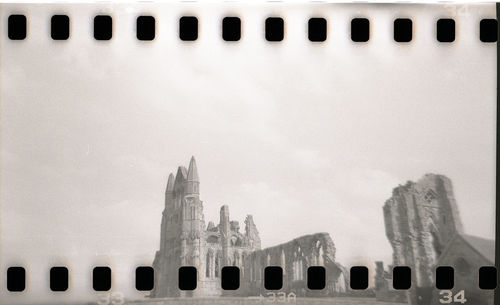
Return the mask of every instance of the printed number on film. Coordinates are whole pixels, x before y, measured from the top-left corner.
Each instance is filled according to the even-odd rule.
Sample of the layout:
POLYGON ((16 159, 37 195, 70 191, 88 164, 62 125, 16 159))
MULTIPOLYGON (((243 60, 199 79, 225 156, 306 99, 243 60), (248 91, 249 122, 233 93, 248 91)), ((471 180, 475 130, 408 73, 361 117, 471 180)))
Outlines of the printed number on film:
POLYGON ((99 294, 97 304, 100 305, 120 305, 124 304, 124 294, 121 292, 112 292, 110 293, 105 293, 99 294))
POLYGON ((444 291, 440 291, 440 300, 439 298, 440 303, 445 304, 455 303, 459 303, 463 304, 466 303, 465 293, 464 290, 461 290, 454 295, 452 291, 450 290, 442 290, 444 291))
POLYGON ((291 292, 292 293, 287 294, 284 292, 280 292, 276 293, 272 292, 268 292, 266 297, 260 295, 261 300, 262 299, 266 299, 267 302, 276 302, 281 303, 290 302, 294 302, 296 301, 296 297, 295 293, 291 292))

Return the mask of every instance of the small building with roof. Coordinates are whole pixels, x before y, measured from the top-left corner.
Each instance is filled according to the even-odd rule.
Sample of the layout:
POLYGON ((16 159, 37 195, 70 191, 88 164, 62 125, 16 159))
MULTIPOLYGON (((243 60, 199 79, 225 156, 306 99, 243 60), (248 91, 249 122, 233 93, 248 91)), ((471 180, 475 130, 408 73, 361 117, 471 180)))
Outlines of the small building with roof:
MULTIPOLYGON (((464 289, 464 294, 467 304, 473 304, 484 305, 493 304, 494 297, 493 290, 485 290, 479 288, 479 277, 478 273, 481 266, 494 266, 495 258, 495 244, 494 240, 487 239, 464 234, 456 234, 449 242, 444 249, 437 262, 436 266, 450 266, 454 268, 454 286, 451 290, 453 295, 455 295, 464 289)), ((439 299, 440 299, 439 290, 435 290, 433 294, 432 304, 440 304, 439 299)))

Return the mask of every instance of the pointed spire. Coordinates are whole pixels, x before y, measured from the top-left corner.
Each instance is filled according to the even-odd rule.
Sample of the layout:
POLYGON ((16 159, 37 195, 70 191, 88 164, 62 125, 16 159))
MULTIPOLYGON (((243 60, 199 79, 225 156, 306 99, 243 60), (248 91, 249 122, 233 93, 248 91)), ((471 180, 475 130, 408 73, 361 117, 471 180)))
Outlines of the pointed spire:
POLYGON ((187 181, 190 181, 199 182, 199 180, 196 162, 196 161, 193 155, 190 161, 189 168, 188 167, 187 181))
POLYGON ((166 191, 168 193, 173 192, 174 188, 174 184, 175 180, 174 175, 171 173, 170 172, 168 179, 166 191))

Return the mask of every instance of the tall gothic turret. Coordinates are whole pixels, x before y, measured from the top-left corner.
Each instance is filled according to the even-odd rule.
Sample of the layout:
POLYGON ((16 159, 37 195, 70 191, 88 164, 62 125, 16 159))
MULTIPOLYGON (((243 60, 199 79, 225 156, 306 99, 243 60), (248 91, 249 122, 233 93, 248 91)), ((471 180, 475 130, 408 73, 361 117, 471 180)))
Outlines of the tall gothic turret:
POLYGON ((186 194, 189 195, 199 195, 199 179, 197 167, 195 158, 192 155, 189 166, 187 176, 186 194))
POLYGON ((175 179, 174 175, 171 173, 170 172, 168 179, 166 190, 166 193, 172 193, 174 189, 174 185, 175 179))
POLYGON ((257 228, 253 220, 253 216, 248 214, 245 220, 245 234, 248 240, 249 244, 249 246, 253 249, 257 249, 258 251, 261 247, 261 242, 257 228))
POLYGON ((167 185, 165 193, 165 206, 162 215, 161 227, 160 246, 160 250, 163 250, 165 247, 166 239, 165 235, 167 231, 167 219, 169 215, 168 211, 169 207, 173 206, 173 199, 174 181, 175 179, 172 173, 170 173, 168 179, 167 185))
POLYGON ((222 255, 222 264, 224 265, 228 265, 229 263, 229 254, 230 232, 230 231, 229 209, 227 205, 223 205, 220 210, 220 222, 219 227, 221 239, 222 255))
POLYGON ((162 289, 155 289, 151 296, 163 297, 168 296, 181 296, 183 295, 177 286, 177 280, 176 276, 179 266, 187 265, 196 267, 199 270, 203 270, 204 266, 205 248, 205 238, 204 234, 205 226, 203 212, 203 204, 199 197, 199 178, 195 159, 192 157, 188 169, 183 166, 179 166, 175 175, 169 174, 167 185, 165 191, 165 208, 163 214, 161 226, 160 245, 160 250, 155 259, 154 265, 159 274, 155 280, 157 287, 162 287, 162 289))
POLYGON ((168 205, 171 204, 173 197, 174 188, 175 178, 173 174, 171 172, 169 175, 165 193, 165 207, 166 209, 168 205))

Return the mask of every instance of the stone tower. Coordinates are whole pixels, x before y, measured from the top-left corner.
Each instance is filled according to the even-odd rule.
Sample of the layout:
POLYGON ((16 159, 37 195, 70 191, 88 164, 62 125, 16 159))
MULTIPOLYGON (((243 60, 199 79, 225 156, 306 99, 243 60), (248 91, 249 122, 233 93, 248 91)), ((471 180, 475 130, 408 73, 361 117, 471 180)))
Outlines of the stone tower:
POLYGON ((191 292, 182 292, 178 290, 177 276, 179 266, 193 266, 202 271, 204 267, 205 247, 205 225, 203 213, 203 204, 199 197, 199 177, 195 158, 192 156, 188 169, 179 165, 175 178, 171 173, 169 176, 165 196, 165 207, 162 218, 160 244, 160 250, 156 254, 155 260, 153 265, 159 274, 156 278, 156 287, 162 287, 163 289, 155 289, 152 294, 156 297, 189 295, 191 292))
POLYGON ((386 231, 386 235, 393 249, 393 266, 410 266, 412 271, 412 287, 408 295, 408 301, 412 304, 429 304, 431 291, 434 284, 434 275, 433 271, 438 258, 451 238, 456 234, 462 232, 462 225, 453 192, 451 180, 445 176, 432 174, 427 174, 416 183, 410 181, 395 188, 391 198, 386 201, 383 208, 386 231))

